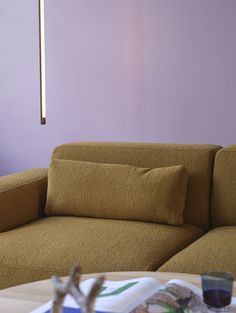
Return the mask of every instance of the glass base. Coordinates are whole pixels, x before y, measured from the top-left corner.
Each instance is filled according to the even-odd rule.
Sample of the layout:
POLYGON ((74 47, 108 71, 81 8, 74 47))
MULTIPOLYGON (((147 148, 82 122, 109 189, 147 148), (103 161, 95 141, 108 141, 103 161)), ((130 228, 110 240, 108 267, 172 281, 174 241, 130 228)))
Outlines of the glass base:
POLYGON ((216 308, 208 306, 207 307, 209 311, 209 313, 212 312, 228 312, 229 310, 229 306, 227 306, 220 308, 216 308))

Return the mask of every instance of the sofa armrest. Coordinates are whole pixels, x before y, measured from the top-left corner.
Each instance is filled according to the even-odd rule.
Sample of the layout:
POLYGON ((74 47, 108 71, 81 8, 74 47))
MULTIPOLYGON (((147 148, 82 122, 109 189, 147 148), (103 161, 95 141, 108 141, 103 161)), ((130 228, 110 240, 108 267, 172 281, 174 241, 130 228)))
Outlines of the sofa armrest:
POLYGON ((43 216, 43 211, 45 206, 47 189, 47 168, 40 168, 38 169, 34 169, 18 173, 0 177, 0 232, 8 230, 24 224, 39 218, 43 216))

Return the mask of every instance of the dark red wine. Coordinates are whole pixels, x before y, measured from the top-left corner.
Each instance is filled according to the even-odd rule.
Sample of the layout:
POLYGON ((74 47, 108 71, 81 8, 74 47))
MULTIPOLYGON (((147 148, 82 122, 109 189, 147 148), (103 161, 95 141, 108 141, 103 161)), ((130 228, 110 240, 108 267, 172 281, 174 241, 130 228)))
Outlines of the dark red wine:
POLYGON ((203 294, 204 302, 208 305, 212 307, 219 308, 221 308, 230 304, 231 300, 231 293, 228 291, 220 289, 210 289, 203 292, 203 294))

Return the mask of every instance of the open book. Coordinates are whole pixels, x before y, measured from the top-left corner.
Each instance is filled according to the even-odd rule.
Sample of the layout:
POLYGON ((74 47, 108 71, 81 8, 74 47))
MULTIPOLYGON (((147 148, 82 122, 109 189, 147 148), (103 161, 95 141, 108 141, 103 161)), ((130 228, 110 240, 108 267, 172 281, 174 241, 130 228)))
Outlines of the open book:
MULTIPOLYGON (((175 279, 168 281, 165 285, 161 285, 159 281, 153 278, 147 277, 138 278, 120 281, 105 281, 97 298, 95 304, 95 308, 96 312, 123 313, 205 313, 209 312, 202 300, 202 294, 201 290, 195 286, 184 281, 175 279)), ((63 313, 79 313, 80 311, 77 304, 71 296, 67 294, 63 306, 63 313)), ((32 313, 50 313, 52 304, 51 301, 31 312, 32 313)), ((81 289, 85 294, 88 293, 95 279, 88 279, 80 284, 81 289)), ((236 302, 234 298, 233 301, 229 312, 236 312, 236 302)))

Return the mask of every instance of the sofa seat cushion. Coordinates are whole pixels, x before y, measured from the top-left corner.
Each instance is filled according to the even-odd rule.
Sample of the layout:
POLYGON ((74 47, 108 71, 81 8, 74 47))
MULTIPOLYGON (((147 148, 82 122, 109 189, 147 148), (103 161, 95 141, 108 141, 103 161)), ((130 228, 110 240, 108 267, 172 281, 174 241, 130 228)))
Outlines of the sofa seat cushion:
POLYGON ((213 229, 206 234, 195 242, 179 253, 173 257, 162 266, 159 269, 159 271, 181 272, 199 274, 206 271, 229 271, 233 273, 235 278, 236 276, 236 226, 227 226, 213 229))
POLYGON ((203 232, 201 229, 195 226, 184 224, 180 227, 143 222, 102 219, 71 217, 48 217, 10 231, 0 234, 0 287, 2 288, 31 281, 49 278, 52 274, 56 274, 60 276, 68 275, 73 264, 78 263, 82 268, 83 273, 118 271, 138 271, 155 270, 159 267, 171 257, 179 251, 201 236, 203 232))

